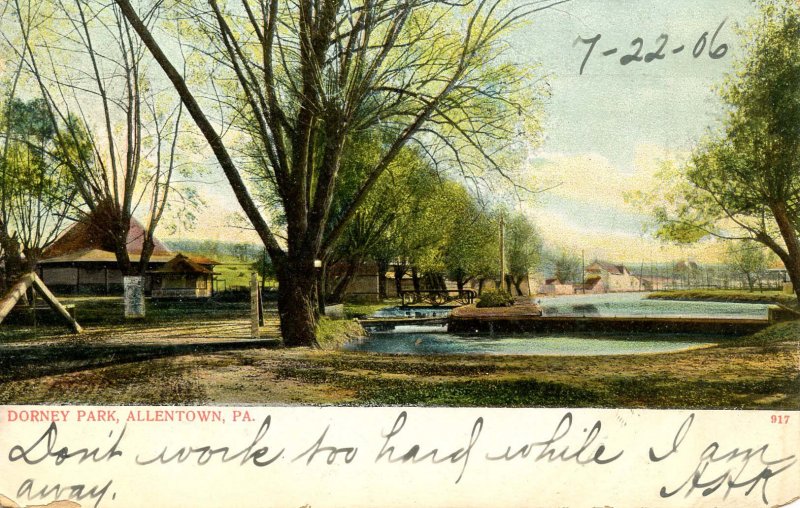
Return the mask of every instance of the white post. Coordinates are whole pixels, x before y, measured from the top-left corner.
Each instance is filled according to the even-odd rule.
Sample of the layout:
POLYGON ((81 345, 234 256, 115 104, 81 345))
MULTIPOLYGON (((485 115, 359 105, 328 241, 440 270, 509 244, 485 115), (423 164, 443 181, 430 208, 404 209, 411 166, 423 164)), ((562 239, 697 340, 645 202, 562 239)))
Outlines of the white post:
POLYGON ((125 318, 145 318, 144 278, 140 276, 123 276, 124 292, 125 318))

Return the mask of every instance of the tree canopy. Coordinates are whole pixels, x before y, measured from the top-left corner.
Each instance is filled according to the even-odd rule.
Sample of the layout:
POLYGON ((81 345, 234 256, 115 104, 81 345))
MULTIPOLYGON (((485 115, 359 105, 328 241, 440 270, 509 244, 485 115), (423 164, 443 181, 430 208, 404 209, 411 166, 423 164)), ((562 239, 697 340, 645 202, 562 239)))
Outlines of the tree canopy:
POLYGON ((719 87, 719 93, 728 109, 721 125, 695 147, 689 162, 683 167, 666 165, 662 178, 678 182, 666 191, 649 196, 648 206, 653 206, 661 237, 682 242, 692 242, 709 235, 727 239, 746 239, 759 242, 773 251, 785 265, 796 290, 800 294, 800 162, 800 3, 789 0, 759 2, 759 15, 740 31, 744 50, 735 63, 734 70, 719 87))
POLYGON ((531 12, 546 8, 547 4, 506 5, 502 0, 456 3, 441 0, 280 2, 276 0, 244 0, 240 3, 223 3, 216 0, 179 2, 178 32, 195 36, 188 44, 194 68, 208 71, 211 89, 195 86, 180 71, 180 57, 167 54, 129 0, 114 1, 167 75, 218 160, 244 212, 273 259, 279 280, 279 311, 284 342, 288 345, 315 345, 316 278, 313 261, 323 257, 344 232, 379 180, 407 145, 415 144, 435 166, 471 179, 480 178, 489 169, 505 175, 515 154, 523 153, 528 131, 536 138, 538 93, 524 68, 508 60, 502 39, 531 12), (335 214, 330 213, 338 185, 344 179, 342 162, 362 131, 381 130, 378 156, 358 180, 352 198, 335 214), (271 223, 258 206, 248 183, 253 178, 271 190, 254 194, 274 196, 286 226, 271 223), (229 128, 239 139, 220 134, 229 128), (219 112, 216 119, 208 111, 219 112))

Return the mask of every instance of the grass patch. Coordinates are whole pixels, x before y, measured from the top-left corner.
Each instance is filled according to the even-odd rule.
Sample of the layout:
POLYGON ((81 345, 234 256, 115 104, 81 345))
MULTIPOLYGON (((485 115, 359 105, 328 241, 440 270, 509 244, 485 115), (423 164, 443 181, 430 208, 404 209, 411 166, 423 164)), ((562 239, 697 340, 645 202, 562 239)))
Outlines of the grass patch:
POLYGON ((280 366, 277 373, 278 379, 299 381, 303 383, 332 385, 355 392, 359 405, 379 405, 468 406, 485 407, 496 406, 511 407, 596 406, 602 403, 601 395, 593 391, 562 383, 515 378, 501 379, 462 379, 450 381, 427 381, 415 374, 406 379, 385 377, 373 372, 366 374, 339 371, 329 367, 322 367, 305 364, 280 366))
POLYGON ((371 315, 380 310, 387 307, 398 306, 402 303, 400 299, 388 299, 381 302, 369 303, 348 302, 344 303, 344 313, 347 318, 362 318, 371 315))
POLYGON ((489 290, 482 293, 476 305, 477 308, 486 308, 509 307, 514 304, 514 299, 511 294, 503 290, 489 290))
POLYGON ((739 347, 743 346, 766 347, 784 343, 797 343, 800 338, 800 320, 778 323, 751 335, 735 339, 731 341, 724 343, 724 347, 739 347))
POLYGON ((123 325, 127 326, 163 324, 173 322, 189 322, 200 318, 204 321, 219 319, 227 319, 247 316, 249 311, 249 302, 222 302, 206 299, 186 301, 174 300, 158 300, 146 299, 145 317, 134 320, 124 318, 123 298, 119 297, 83 297, 81 298, 63 298, 61 302, 75 305, 75 317, 82 326, 105 325, 123 325))
POLYGON ((601 396, 593 391, 561 383, 531 379, 488 380, 484 381, 471 380, 434 383, 414 381, 404 381, 377 379, 358 387, 357 393, 365 405, 413 405, 436 406, 457 406, 466 405, 480 407, 590 407, 601 405, 601 396))
POLYGON ((783 293, 778 291, 751 292, 740 290, 671 290, 652 293, 646 295, 648 299, 698 301, 726 302, 733 303, 752 303, 781 304, 789 306, 797 307, 798 304, 796 296, 783 293))
POLYGON ((207 403, 208 399, 204 387, 194 379, 188 369, 178 363, 162 359, 146 362, 128 363, 93 369, 41 379, 31 379, 14 383, 0 383, 0 404, 14 404, 47 400, 51 393, 61 393, 63 398, 59 402, 68 402, 74 404, 103 404, 111 400, 125 400, 127 404, 175 404, 191 405, 207 403))
POLYGON ((317 323, 317 339, 320 345, 324 349, 336 349, 342 346, 348 341, 365 336, 365 331, 358 322, 351 320, 332 319, 322 316, 317 323))
POLYGON ((800 393, 800 375, 795 374, 782 378, 727 380, 701 380, 687 381, 666 375, 646 376, 634 378, 619 378, 609 380, 609 390, 613 393, 618 404, 623 407, 651 407, 652 401, 657 400, 660 408, 700 408, 723 407, 729 409, 738 409, 751 408, 757 400, 776 394, 782 394, 788 397, 800 393))

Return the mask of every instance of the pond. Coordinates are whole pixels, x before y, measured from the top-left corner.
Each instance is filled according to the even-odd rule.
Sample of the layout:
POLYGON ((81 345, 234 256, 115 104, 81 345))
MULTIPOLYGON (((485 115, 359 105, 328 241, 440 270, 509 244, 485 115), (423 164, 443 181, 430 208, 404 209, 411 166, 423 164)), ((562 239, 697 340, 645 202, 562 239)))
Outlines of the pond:
MULTIPOLYGON (((638 333, 593 334, 547 333, 516 335, 464 335, 447 333, 446 326, 424 326, 400 325, 391 330, 368 330, 368 337, 347 344, 344 348, 349 350, 404 354, 478 354, 569 355, 574 356, 597 355, 610 355, 671 352, 712 345, 722 341, 721 337, 705 335, 648 334, 638 333)), ((761 304, 648 300, 641 293, 585 295, 543 298, 539 302, 545 316, 641 316, 757 318, 766 318, 769 306, 761 304)), ((412 308, 390 307, 379 311, 371 317, 446 317, 451 310, 444 308, 412 308)))
MULTIPOLYGON (((598 295, 578 295, 540 298, 536 300, 541 307, 544 316, 600 316, 677 317, 729 317, 750 318, 767 318, 769 305, 763 304, 694 301, 648 300, 643 293, 614 293, 598 295)), ((444 317, 450 314, 450 309, 445 307, 388 307, 378 311, 370 317, 413 317, 417 318, 432 317, 444 317)))
POLYGON ((646 294, 638 293, 614 293, 598 295, 577 295, 538 299, 544 316, 596 316, 685 317, 728 317, 751 318, 766 318, 768 314, 768 304, 760 304, 694 301, 650 300, 645 298, 646 294))
POLYGON ((350 342, 343 347, 348 350, 403 354, 480 354, 503 355, 564 355, 575 356, 673 352, 701 346, 713 345, 717 342, 708 337, 663 335, 659 336, 637 334, 625 335, 607 335, 581 336, 569 334, 503 335, 462 335, 446 333, 446 326, 398 326, 392 331, 371 331, 365 339, 350 342))

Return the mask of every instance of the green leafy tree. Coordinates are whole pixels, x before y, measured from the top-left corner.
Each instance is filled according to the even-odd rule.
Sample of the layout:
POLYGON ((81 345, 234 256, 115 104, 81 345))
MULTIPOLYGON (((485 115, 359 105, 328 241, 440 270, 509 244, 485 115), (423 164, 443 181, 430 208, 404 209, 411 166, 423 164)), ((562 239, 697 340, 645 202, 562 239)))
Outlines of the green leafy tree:
POLYGON ((455 281, 458 289, 463 290, 465 285, 474 280, 490 276, 493 271, 497 271, 499 252, 499 238, 497 222, 491 214, 479 203, 473 198, 467 197, 459 207, 454 207, 451 211, 456 218, 445 247, 444 258, 448 278, 455 281))
POLYGON ((42 99, 22 100, 11 96, 3 109, 0 134, 0 244, 2 248, 6 283, 24 271, 34 270, 44 248, 52 243, 68 222, 67 216, 73 205, 76 193, 76 187, 60 157, 65 147, 60 146, 48 113, 46 103, 42 99))
POLYGON ((768 267, 768 261, 763 246, 751 241, 739 241, 737 242, 731 242, 727 247, 725 259, 726 263, 731 270, 744 278, 750 291, 754 291, 756 283, 761 280, 768 267))
POLYGON ((558 255, 553 261, 553 273, 555 278, 559 281, 567 283, 579 281, 582 277, 581 270, 581 260, 577 257, 565 250, 561 250, 558 255))
POLYGON ((506 222, 505 236, 506 280, 507 289, 511 294, 511 284, 516 289, 518 296, 523 294, 521 284, 528 276, 530 271, 539 266, 541 261, 542 240, 534 224, 524 214, 518 213, 511 216, 506 222))
POLYGON ((458 3, 441 0, 413 0, 354 3, 331 0, 293 3, 274 0, 246 0, 234 4, 217 0, 177 2, 180 33, 196 35, 195 67, 212 73, 201 82, 224 85, 210 93, 185 79, 175 63, 181 59, 166 54, 150 29, 128 0, 114 0, 167 75, 218 160, 243 211, 267 249, 276 268, 279 284, 278 304, 283 340, 287 346, 316 346, 317 277, 314 273, 314 260, 324 258, 357 214, 377 183, 407 145, 417 143, 431 160, 448 169, 478 178, 488 169, 514 167, 496 153, 521 154, 530 132, 539 131, 536 119, 538 91, 525 79, 526 71, 505 58, 503 38, 530 12, 548 7, 547 3, 507 6, 500 1, 458 3), (331 213, 345 158, 358 133, 381 126, 391 135, 379 145, 380 155, 359 181, 352 199, 336 215, 331 213), (284 224, 268 221, 251 193, 248 183, 274 187, 268 194, 274 196, 284 224), (238 139, 224 138, 207 111, 213 110, 232 120, 238 139), (243 139, 260 148, 247 154, 245 162, 232 155, 243 139), (201 96, 219 98, 210 103, 201 96))
POLYGON ((800 296, 800 147, 800 4, 791 0, 759 1, 759 14, 741 31, 744 53, 735 63, 735 71, 721 84, 720 94, 727 106, 726 116, 720 128, 696 147, 688 164, 683 167, 673 164, 666 164, 661 175, 664 180, 679 182, 666 191, 639 197, 649 208, 654 210, 660 237, 681 242, 693 242, 710 235, 728 239, 749 240, 761 243, 775 253, 785 266, 796 291, 800 296))
MULTIPOLYGON (((441 208, 444 199, 441 194, 445 186, 431 166, 420 154, 406 147, 389 169, 378 181, 373 192, 368 196, 324 260, 323 273, 330 264, 339 263, 343 270, 334 276, 328 274, 325 287, 331 286, 330 294, 325 295, 325 299, 334 302, 341 301, 360 264, 367 259, 377 262, 379 274, 386 273, 392 263, 409 266, 414 265, 421 259, 427 259, 441 241, 444 230, 428 220, 441 208)), ((368 164, 370 155, 375 154, 373 137, 364 137, 361 149, 349 152, 342 166, 349 170, 342 173, 343 180, 334 199, 333 212, 338 213, 343 209, 339 204, 348 202, 354 189, 350 184, 368 164)), ((386 294, 384 277, 380 277, 382 296, 386 294)))

